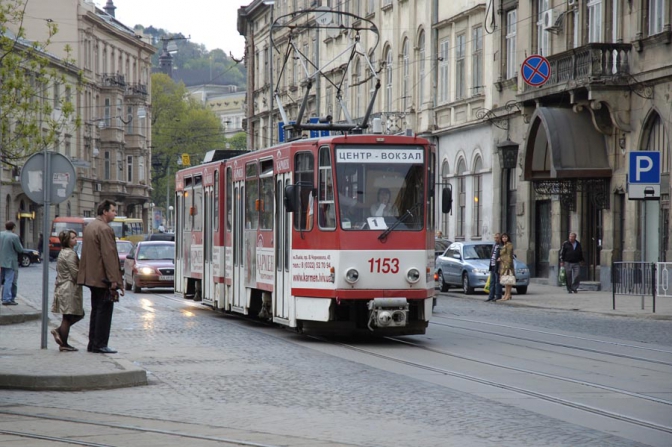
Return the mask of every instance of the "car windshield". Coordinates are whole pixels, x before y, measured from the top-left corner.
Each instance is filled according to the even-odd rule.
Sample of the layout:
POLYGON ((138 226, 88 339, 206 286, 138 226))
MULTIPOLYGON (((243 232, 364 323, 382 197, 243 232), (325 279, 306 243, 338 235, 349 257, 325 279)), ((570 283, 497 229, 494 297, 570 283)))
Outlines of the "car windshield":
MULTIPOLYGON (((335 150, 336 168, 336 179, 341 227, 346 230, 385 230, 401 220, 395 230, 422 230, 424 219, 424 184, 423 175, 424 151, 422 147, 407 147, 337 146, 335 150)), ((324 197, 320 195, 320 212, 333 216, 333 197, 324 197)))
POLYGON ((141 245, 138 251, 137 260, 174 260, 174 245, 141 245))
POLYGON ((116 246, 117 246, 117 250, 119 254, 125 254, 129 253, 132 249, 134 245, 130 242, 122 241, 117 241, 116 246))
POLYGON ((463 247, 464 260, 475 259, 490 259, 492 252, 492 244, 480 244, 478 245, 467 245, 463 247))

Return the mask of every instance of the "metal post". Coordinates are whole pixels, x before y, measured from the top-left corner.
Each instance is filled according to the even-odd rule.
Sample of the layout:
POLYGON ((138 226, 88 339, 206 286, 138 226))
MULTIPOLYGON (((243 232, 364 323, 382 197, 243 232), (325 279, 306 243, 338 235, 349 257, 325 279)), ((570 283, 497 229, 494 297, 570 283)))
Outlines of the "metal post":
MULTIPOLYGON (((169 187, 170 173, 170 166, 169 164, 167 169, 166 184, 166 203, 165 207, 166 215, 168 214, 168 210, 170 203, 169 187)), ((167 223, 166 221, 167 226, 169 225, 168 221, 167 223)), ((168 219, 168 217, 165 218, 168 219)))
POLYGON ((653 313, 657 312, 656 311, 656 290, 657 286, 656 275, 657 266, 656 263, 652 263, 652 292, 653 304, 652 302, 653 309, 653 313))
POLYGON ((612 279, 612 310, 615 310, 616 306, 616 280, 615 282, 616 274, 616 265, 617 264, 612 261, 612 267, 611 271, 612 279))
POLYGON ((47 260, 43 260, 42 302, 41 337, 41 349, 47 349, 48 313, 49 272, 48 249, 48 242, 50 233, 49 220, 50 197, 49 184, 49 178, 51 171, 51 154, 47 151, 45 146, 44 152, 43 191, 43 207, 44 211, 43 224, 43 253, 47 253, 47 260), (44 250, 46 246, 46 251, 44 250))
MULTIPOLYGON (((645 239, 646 219, 645 212, 646 210, 644 201, 640 200, 639 202, 640 206, 640 232, 641 246, 640 255, 642 267, 642 284, 644 281, 644 265, 646 261, 646 250, 645 245, 646 241, 645 239)), ((641 300, 641 309, 644 310, 645 306, 645 299, 643 290, 642 289, 641 300)))

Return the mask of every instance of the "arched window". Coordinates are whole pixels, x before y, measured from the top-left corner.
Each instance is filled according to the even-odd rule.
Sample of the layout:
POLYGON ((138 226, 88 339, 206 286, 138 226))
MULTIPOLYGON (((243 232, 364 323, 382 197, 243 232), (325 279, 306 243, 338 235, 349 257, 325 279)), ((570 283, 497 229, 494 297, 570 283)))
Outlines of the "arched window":
POLYGON ((402 85, 402 110, 406 111, 408 106, 412 101, 410 89, 410 79, 409 56, 409 40, 405 39, 403 44, 402 51, 403 62, 402 85))
POLYGON ((425 70, 426 69, 425 64, 426 51, 425 48, 425 35, 424 31, 421 31, 419 36, 418 43, 418 76, 417 80, 418 90, 418 94, 417 109, 421 111, 424 101, 425 70))
POLYGON ((458 201, 457 216, 456 237, 465 237, 465 231, 466 203, 466 180, 465 175, 467 170, 465 162, 463 158, 460 158, 457 164, 457 168, 456 172, 457 178, 457 197, 458 201))
POLYGON ((446 179, 449 175, 449 164, 447 160, 444 160, 443 164, 442 162, 441 174, 442 178, 446 179))
POLYGON ((658 113, 654 111, 650 116, 645 127, 644 139, 642 141, 642 150, 649 151, 656 151, 661 152, 661 169, 662 173, 666 173, 670 172, 670 156, 669 139, 666 134, 664 125, 658 113))
POLYGON ((392 101, 393 69, 393 58, 392 49, 388 47, 386 57, 386 80, 385 102, 384 106, 386 112, 392 112, 392 101))
POLYGON ((482 197, 483 181, 481 172, 483 168, 482 164, 482 160, 480 156, 477 156, 474 163, 473 190, 473 208, 472 221, 473 223, 472 236, 479 237, 481 236, 482 223, 482 197))
MULTIPOLYGON (((7 195, 5 203, 6 203, 5 208, 5 221, 9 221, 11 216, 10 211, 11 196, 9 195, 7 195)), ((1 230, 4 231, 4 227, 3 226, 1 230)))

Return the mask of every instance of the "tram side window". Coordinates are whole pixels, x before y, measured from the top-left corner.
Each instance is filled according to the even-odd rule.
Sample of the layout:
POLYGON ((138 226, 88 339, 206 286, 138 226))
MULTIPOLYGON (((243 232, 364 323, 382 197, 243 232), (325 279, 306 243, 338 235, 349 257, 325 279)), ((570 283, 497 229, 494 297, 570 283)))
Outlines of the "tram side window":
POLYGON ((214 176, 214 195, 213 199, 214 205, 213 215, 214 219, 214 230, 217 231, 219 230, 219 171, 215 171, 214 176))
POLYGON ((259 212, 258 210, 259 188, 259 181, 257 177, 257 167, 256 163, 251 163, 246 166, 246 194, 245 225, 245 229, 258 229, 259 212))
POLYGON ((301 211, 293 213, 294 229, 308 231, 312 230, 314 217, 313 206, 314 199, 312 188, 308 185, 312 185, 314 181, 314 157, 312 153, 308 152, 300 152, 295 155, 294 174, 295 183, 303 185, 300 189, 301 193, 300 201, 301 211))
POLYGON ((258 210, 260 214, 260 229, 273 229, 273 221, 274 189, 273 191, 274 183, 273 177, 267 177, 260 180, 261 193, 258 202, 258 210))
POLYGON ((194 231, 202 231, 203 209, 203 190, 201 186, 193 189, 193 198, 192 213, 193 223, 192 223, 194 231))
POLYGON ((319 154, 319 180, 318 203, 318 219, 319 227, 323 229, 336 229, 335 216, 333 182, 333 174, 330 156, 329 147, 321 147, 319 154))
POLYGON ((184 198, 183 216, 184 226, 184 231, 191 231, 192 227, 192 222, 191 215, 193 204, 193 195, 191 189, 187 190, 185 187, 184 198))
POLYGON ((232 228, 232 220, 233 198, 233 189, 232 170, 229 166, 226 171, 226 221, 227 231, 230 232, 232 228))

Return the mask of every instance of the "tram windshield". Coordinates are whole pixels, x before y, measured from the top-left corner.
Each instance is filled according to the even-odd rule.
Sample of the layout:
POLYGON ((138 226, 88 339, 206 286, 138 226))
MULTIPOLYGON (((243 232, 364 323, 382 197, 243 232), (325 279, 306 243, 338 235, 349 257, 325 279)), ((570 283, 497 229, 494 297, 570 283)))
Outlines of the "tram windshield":
POLYGON ((423 228, 424 220, 424 188, 425 156, 423 147, 393 146, 362 146, 358 147, 348 146, 337 146, 335 150, 336 170, 336 187, 338 194, 338 206, 341 228, 345 230, 384 230, 394 225, 394 230, 419 230, 423 228))

